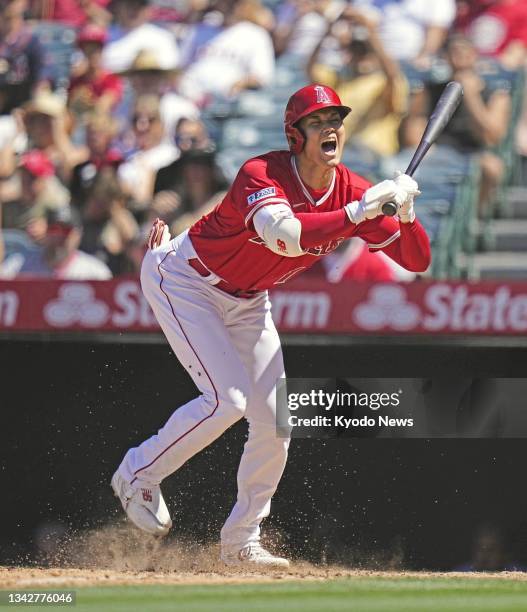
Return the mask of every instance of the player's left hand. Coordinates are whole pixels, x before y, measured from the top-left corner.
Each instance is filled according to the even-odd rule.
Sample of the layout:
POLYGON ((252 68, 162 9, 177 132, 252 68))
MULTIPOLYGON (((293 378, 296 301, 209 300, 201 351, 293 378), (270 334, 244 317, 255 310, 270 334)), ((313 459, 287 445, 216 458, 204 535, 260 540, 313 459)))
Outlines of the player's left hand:
POLYGON ((398 210, 398 216, 401 222, 404 223, 412 222, 415 220, 414 203, 414 197, 420 195, 420 191, 417 182, 410 176, 398 171, 395 175, 394 180, 397 186, 406 193, 406 197, 399 203, 398 210))
POLYGON ((167 243, 171 238, 168 227, 165 222, 158 218, 156 218, 153 224, 148 237, 147 243, 150 250, 154 249, 158 247, 167 243))

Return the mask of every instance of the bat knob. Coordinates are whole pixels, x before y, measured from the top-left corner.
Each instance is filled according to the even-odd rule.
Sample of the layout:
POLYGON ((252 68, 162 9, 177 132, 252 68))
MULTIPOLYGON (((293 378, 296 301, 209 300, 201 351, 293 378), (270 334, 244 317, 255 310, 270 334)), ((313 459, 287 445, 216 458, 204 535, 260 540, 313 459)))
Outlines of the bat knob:
POLYGON ((386 216, 395 216, 397 212, 397 205, 393 202, 385 202, 382 206, 382 213, 386 216))

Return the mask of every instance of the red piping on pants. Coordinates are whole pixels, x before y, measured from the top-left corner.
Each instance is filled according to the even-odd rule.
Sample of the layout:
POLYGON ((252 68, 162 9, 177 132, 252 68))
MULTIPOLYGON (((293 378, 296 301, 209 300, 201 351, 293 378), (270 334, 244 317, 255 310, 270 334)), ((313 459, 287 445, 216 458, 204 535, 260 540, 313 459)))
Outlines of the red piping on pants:
POLYGON ((168 252, 158 266, 158 271, 161 278, 159 285, 160 289, 165 296, 170 307, 173 317, 177 322, 187 342, 206 375, 214 391, 216 402, 216 404, 212 412, 183 434, 168 446, 148 464, 139 469, 134 472, 134 477, 130 484, 132 484, 138 478, 137 474, 142 471, 148 468, 178 442, 190 433, 206 420, 212 417, 216 411, 219 404, 218 394, 214 384, 211 378, 183 329, 183 328, 179 320, 176 316, 168 295, 164 290, 162 285, 164 280, 161 270, 161 266, 169 255, 175 251, 173 250, 168 252))

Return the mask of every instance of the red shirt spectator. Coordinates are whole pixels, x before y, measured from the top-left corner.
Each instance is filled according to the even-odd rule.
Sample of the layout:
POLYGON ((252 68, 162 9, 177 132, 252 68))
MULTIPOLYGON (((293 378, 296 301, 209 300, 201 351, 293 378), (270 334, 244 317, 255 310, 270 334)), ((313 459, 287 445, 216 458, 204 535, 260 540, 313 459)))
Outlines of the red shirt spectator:
POLYGON ((514 68, 521 64, 527 47, 527 3, 523 0, 474 0, 459 3, 458 16, 456 22, 456 28, 464 33, 470 38, 480 54, 498 58, 514 68), (514 57, 509 56, 514 49, 514 57))
POLYGON ((370 252, 366 243, 358 238, 351 238, 337 249, 317 262, 307 274, 313 277, 322 277, 330 283, 337 283, 343 280, 389 282, 398 280, 398 275, 395 268, 384 254, 370 252))
POLYGON ((106 40, 106 31, 97 25, 89 24, 80 31, 77 39, 77 43, 86 58, 86 68, 82 74, 72 76, 68 93, 69 105, 78 115, 88 111, 96 110, 100 112, 109 112, 122 97, 123 87, 121 79, 117 76, 105 70, 102 66, 102 50, 106 40))
POLYGON ((85 74, 77 77, 72 78, 69 88, 69 96, 74 98, 82 87, 84 96, 93 103, 107 93, 112 93, 116 103, 120 100, 122 95, 123 87, 121 79, 115 75, 104 71, 92 78, 85 74))

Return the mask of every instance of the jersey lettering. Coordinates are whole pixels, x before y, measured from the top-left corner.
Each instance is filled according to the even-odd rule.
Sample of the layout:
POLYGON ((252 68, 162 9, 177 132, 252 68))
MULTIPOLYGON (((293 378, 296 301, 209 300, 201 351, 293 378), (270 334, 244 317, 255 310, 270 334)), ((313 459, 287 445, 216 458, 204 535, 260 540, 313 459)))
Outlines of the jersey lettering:
POLYGON ((306 253, 316 256, 322 256, 327 254, 331 252, 337 248, 344 240, 344 238, 340 238, 331 241, 324 245, 320 245, 306 249, 306 253))

